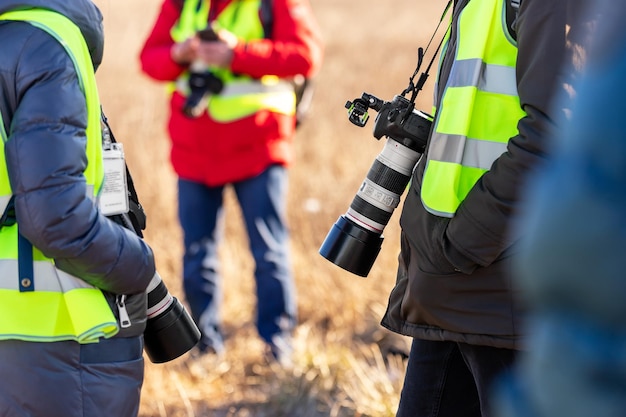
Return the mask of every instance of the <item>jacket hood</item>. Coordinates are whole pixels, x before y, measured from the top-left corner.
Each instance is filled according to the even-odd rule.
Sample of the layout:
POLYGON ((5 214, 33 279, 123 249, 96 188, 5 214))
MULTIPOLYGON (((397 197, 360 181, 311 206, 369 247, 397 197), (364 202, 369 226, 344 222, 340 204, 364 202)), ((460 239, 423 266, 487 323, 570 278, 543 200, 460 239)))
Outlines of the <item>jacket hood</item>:
POLYGON ((95 70, 99 66, 103 58, 104 44, 103 18, 101 12, 91 0, 2 0, 0 3, 0 13, 15 9, 33 8, 34 7, 53 10, 65 16, 75 23, 80 29, 86 42, 91 55, 92 60, 95 70))

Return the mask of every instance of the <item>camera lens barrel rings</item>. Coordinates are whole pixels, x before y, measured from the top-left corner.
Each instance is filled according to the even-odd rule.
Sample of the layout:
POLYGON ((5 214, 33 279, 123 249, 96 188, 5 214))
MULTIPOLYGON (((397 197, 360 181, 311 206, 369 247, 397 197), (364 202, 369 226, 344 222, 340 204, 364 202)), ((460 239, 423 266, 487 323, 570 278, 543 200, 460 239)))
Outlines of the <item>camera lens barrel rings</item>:
POLYGON ((413 103, 402 96, 395 96, 392 101, 387 102, 367 93, 363 93, 362 97, 346 104, 349 120, 355 125, 363 127, 367 119, 361 115, 366 115, 368 107, 378 111, 372 135, 377 139, 386 137, 387 141, 382 151, 376 158, 346 213, 340 217, 332 227, 320 248, 319 253, 333 263, 350 272, 363 277, 367 276, 380 250, 383 239, 382 234, 410 180, 414 168, 424 151, 432 124, 432 117, 414 109, 413 103))
POLYGON ((365 228, 376 233, 382 233, 395 209, 398 205, 401 197, 410 179, 414 167, 421 154, 406 147, 392 139, 387 139, 386 144, 371 166, 366 178, 359 189, 348 211, 346 216, 365 228))
POLYGON ((401 196, 410 180, 413 168, 422 154, 415 151, 388 137, 384 148, 375 160, 345 215, 341 216, 329 232, 320 249, 320 254, 332 262, 346 270, 360 276, 367 276, 380 250, 383 240, 382 233, 399 202, 401 196))

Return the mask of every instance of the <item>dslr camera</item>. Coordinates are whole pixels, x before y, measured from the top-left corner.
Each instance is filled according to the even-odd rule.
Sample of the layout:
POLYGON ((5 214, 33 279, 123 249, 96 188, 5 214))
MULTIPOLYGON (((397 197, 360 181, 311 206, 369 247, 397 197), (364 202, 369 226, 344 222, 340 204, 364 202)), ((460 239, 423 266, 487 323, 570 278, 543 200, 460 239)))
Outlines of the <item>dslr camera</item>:
POLYGON ((390 101, 384 101, 368 93, 363 93, 361 97, 346 103, 349 121, 360 127, 364 127, 369 119, 368 108, 378 112, 373 129, 373 135, 376 139, 387 138, 384 148, 376 158, 355 196, 347 212, 338 219, 329 232, 319 250, 321 255, 338 266, 350 272, 363 277, 367 276, 381 248, 383 239, 382 233, 409 182, 416 164, 425 150, 432 124, 433 116, 414 109, 414 103, 401 95, 397 95, 390 101))
MULTIPOLYGON (((147 296, 147 316, 146 327, 144 331, 144 349, 152 363, 165 363, 177 358, 192 349, 200 340, 201 334, 197 326, 183 305, 170 293, 158 272, 155 272, 146 290, 147 296)), ((113 221, 135 232, 142 237, 141 229, 145 227, 143 210, 137 201, 129 212, 115 215, 108 217, 113 221)))
MULTIPOLYGON (((190 66, 188 84, 190 92, 183 107, 183 111, 185 115, 191 118, 198 118, 206 107, 208 99, 211 94, 219 94, 222 90, 224 86, 223 81, 211 71, 200 61, 195 61, 190 66)), ((218 37, 211 27, 198 31, 197 35, 202 42, 218 41, 218 37)))
POLYGON ((144 349, 152 363, 162 363, 170 361, 187 352, 199 342, 201 335, 195 323, 184 307, 177 298, 171 295, 157 271, 148 286, 147 291, 148 306, 146 328, 144 332, 144 349))
MULTIPOLYGON (((201 337, 201 333, 196 324, 183 305, 173 296, 169 292, 159 273, 155 272, 146 290, 147 296, 147 315, 146 326, 143 332, 144 340, 144 349, 152 363, 164 363, 172 360, 191 350, 199 341, 201 337)), ((128 206, 126 211, 120 213, 107 215, 110 220, 136 233, 139 237, 143 237, 143 231, 146 227, 146 215, 139 201, 132 177, 126 165, 125 170, 125 183, 128 188, 127 193, 128 206)), ((101 121, 103 148, 106 149, 117 142, 103 112, 101 121)), ((129 316, 119 318, 122 326, 126 323, 130 324, 129 316)), ((119 308, 123 306, 117 297, 115 301, 119 308)), ((126 296, 121 294, 122 304, 126 296)))

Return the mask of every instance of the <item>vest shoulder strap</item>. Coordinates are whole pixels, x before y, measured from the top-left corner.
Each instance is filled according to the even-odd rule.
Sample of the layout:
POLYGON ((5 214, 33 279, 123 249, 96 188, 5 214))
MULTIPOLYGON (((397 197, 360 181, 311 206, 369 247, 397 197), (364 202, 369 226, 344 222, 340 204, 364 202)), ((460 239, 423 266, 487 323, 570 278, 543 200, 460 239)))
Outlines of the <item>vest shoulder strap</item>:
MULTIPOLYGON (((273 0, 261 0, 260 17, 264 32, 266 38, 271 38, 273 33, 273 0)), ((184 6, 186 0, 171 0, 176 6, 180 10, 182 10, 184 6)), ((199 8, 202 1, 197 1, 197 7, 199 8)))
POLYGON ((265 38, 271 39, 273 35, 273 0, 261 0, 261 7, 260 14, 261 22, 263 26, 265 38))
MULTIPOLYGON (((313 95, 313 80, 309 77, 298 77, 292 80, 296 97, 296 126, 299 127, 302 121, 305 119, 310 108, 313 95)), ((261 0, 260 18, 264 31, 264 35, 266 39, 271 39, 273 36, 273 24, 274 14, 273 10, 274 0, 261 0)))
POLYGON ((506 5, 507 7, 506 13, 507 25, 509 32, 513 39, 517 40, 517 34, 515 28, 515 23, 517 19, 521 2, 521 0, 508 0, 506 5))

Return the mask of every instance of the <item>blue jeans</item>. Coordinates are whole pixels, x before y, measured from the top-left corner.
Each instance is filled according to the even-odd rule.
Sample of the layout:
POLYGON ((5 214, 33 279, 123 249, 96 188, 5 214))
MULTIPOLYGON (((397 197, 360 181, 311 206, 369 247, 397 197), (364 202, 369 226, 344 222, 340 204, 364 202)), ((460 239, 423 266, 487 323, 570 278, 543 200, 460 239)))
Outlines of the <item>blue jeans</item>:
POLYGON ((451 342, 414 339, 412 345, 400 401, 397 417, 489 417, 491 405, 489 401, 492 394, 492 385, 504 371, 510 370, 515 354, 513 350, 451 342))
MULTIPOLYGON (((273 165, 257 176, 232 184, 241 208, 249 240, 249 245, 255 264, 255 273, 257 304, 257 315, 256 324, 259 335, 271 346, 273 337, 289 334, 296 322, 295 291, 291 269, 288 228, 286 222, 287 171, 283 166, 273 165)), ((223 235, 223 198, 224 186, 210 187, 200 183, 178 179, 179 219, 184 235, 183 286, 192 315, 202 333, 200 348, 209 347, 219 352, 223 349, 223 338, 219 311, 222 295, 222 290, 217 249, 223 235)))

